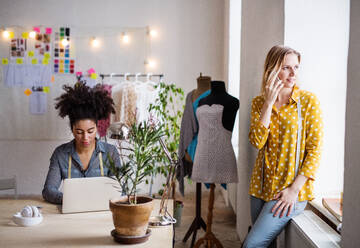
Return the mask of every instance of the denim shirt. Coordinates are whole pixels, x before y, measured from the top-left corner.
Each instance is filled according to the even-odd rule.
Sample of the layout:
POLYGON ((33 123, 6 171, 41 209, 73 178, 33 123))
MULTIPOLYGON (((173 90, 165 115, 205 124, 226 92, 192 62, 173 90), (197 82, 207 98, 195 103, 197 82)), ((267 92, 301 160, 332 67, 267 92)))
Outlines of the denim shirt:
POLYGON ((108 153, 114 162, 116 166, 120 166, 120 161, 119 154, 115 146, 96 140, 96 146, 89 163, 87 170, 83 170, 83 165, 82 165, 78 154, 75 148, 75 140, 61 145, 56 148, 51 157, 49 169, 42 193, 44 199, 49 202, 57 204, 62 204, 63 193, 59 191, 59 187, 63 179, 68 178, 69 156, 72 156, 71 178, 92 177, 96 177, 101 176, 100 163, 98 154, 101 152, 104 166, 103 167, 104 176, 111 176, 111 173, 106 165, 109 163, 108 158, 108 153))

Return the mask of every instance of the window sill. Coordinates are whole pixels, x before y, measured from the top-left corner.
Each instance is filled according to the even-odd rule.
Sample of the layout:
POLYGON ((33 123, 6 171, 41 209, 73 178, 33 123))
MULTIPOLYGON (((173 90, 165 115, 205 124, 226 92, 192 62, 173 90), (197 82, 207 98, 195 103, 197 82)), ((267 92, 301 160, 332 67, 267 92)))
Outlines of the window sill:
POLYGON ((310 201, 307 207, 307 209, 311 210, 312 211, 318 216, 334 230, 338 233, 340 234, 339 230, 338 232, 338 227, 341 222, 326 209, 322 204, 322 200, 321 198, 317 198, 311 201, 310 201))
POLYGON ((290 223, 286 228, 285 233, 285 247, 300 247, 295 244, 307 244, 306 248, 307 247, 313 247, 340 248, 341 236, 330 227, 311 210, 305 210, 303 213, 293 218, 290 223))

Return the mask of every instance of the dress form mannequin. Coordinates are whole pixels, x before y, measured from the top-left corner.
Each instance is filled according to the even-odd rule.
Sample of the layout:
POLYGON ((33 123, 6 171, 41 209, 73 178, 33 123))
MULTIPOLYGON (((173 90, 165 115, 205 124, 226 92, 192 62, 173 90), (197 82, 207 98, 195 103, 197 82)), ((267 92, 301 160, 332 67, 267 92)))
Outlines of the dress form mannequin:
POLYGON ((233 129, 237 111, 239 107, 239 100, 227 93, 225 87, 225 83, 221 81, 211 81, 211 91, 210 95, 200 100, 197 111, 197 115, 199 122, 199 143, 195 157, 192 177, 194 181, 201 182, 211 182, 210 191, 209 207, 206 232, 205 236, 196 242, 195 248, 200 247, 202 243, 207 247, 223 247, 218 239, 214 235, 211 230, 215 183, 230 182, 237 182, 237 173, 235 157, 231 143, 231 134, 233 129))
POLYGON ((232 96, 227 93, 225 87, 225 83, 222 81, 212 81, 211 84, 211 94, 207 97, 199 101, 199 107, 203 105, 208 105, 210 106, 214 104, 218 104, 224 106, 223 114, 222 117, 222 121, 224 128, 230 131, 234 130, 233 129, 237 111, 239 108, 239 100, 236 98, 232 96))
MULTIPOLYGON (((195 217, 192 223, 184 237, 182 242, 186 242, 192 233, 193 234, 192 238, 191 247, 193 247, 196 239, 197 230, 201 228, 206 231, 206 225, 204 221, 201 216, 201 183, 196 183, 196 202, 195 217)), ((203 76, 201 72, 200 75, 197 79, 197 89, 193 90, 191 95, 192 99, 193 106, 195 111, 199 103, 196 103, 196 107, 194 106, 195 102, 200 100, 197 100, 205 95, 210 89, 211 77, 207 76, 203 76)), ((185 154, 185 160, 189 163, 193 164, 193 160, 187 151, 185 154)), ((197 138, 195 143, 195 147, 197 143, 197 138)), ((191 155, 194 157, 194 154, 191 155)), ((194 115, 195 117, 195 112, 194 115)))
POLYGON ((193 91, 192 96, 192 100, 193 102, 203 93, 210 89, 211 77, 207 76, 203 76, 201 72, 200 75, 197 79, 197 88, 193 91))

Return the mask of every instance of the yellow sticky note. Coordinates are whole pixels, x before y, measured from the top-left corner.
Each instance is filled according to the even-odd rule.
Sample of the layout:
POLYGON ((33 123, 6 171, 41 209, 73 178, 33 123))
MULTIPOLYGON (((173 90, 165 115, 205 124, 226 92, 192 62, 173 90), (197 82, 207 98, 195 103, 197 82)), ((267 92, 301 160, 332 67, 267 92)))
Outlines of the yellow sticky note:
POLYGON ((22 34, 22 38, 27 39, 29 37, 29 33, 27 32, 23 32, 22 34))
POLYGON ((97 78, 97 74, 95 73, 91 73, 91 79, 96 79, 97 78))
POLYGON ((50 58, 50 54, 49 53, 45 53, 44 56, 45 59, 49 60, 50 58))
POLYGON ((55 80, 55 78, 53 74, 51 77, 51 82, 53 83, 55 80))
POLYGON ((7 58, 2 58, 2 64, 4 65, 8 65, 9 62, 7 58))
POLYGON ((49 60, 44 58, 42 61, 43 66, 44 65, 48 65, 49 61, 49 60))
POLYGON ((23 64, 23 59, 21 58, 17 58, 16 61, 16 63, 20 65, 21 64, 23 64))
POLYGON ((28 54, 29 57, 33 57, 34 55, 34 51, 29 51, 28 54))
POLYGON ((50 87, 43 87, 43 92, 48 93, 50 92, 50 87))
POLYGON ((26 89, 24 92, 24 94, 28 96, 32 94, 32 91, 30 89, 26 89))
POLYGON ((12 39, 14 38, 14 33, 15 32, 11 31, 9 33, 9 38, 12 39))
POLYGON ((31 61, 32 64, 34 65, 38 64, 38 60, 35 58, 34 57, 31 61))

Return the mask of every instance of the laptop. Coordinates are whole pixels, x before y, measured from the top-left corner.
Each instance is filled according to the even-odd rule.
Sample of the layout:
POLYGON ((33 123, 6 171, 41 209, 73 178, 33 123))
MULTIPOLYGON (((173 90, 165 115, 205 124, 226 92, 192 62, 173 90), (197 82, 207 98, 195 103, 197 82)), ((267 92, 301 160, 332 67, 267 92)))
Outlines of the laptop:
POLYGON ((93 211, 100 211, 109 210, 109 199, 121 196, 119 185, 116 181, 108 177, 89 177, 87 178, 77 178, 65 179, 63 185, 63 192, 62 213, 75 213, 93 211))

